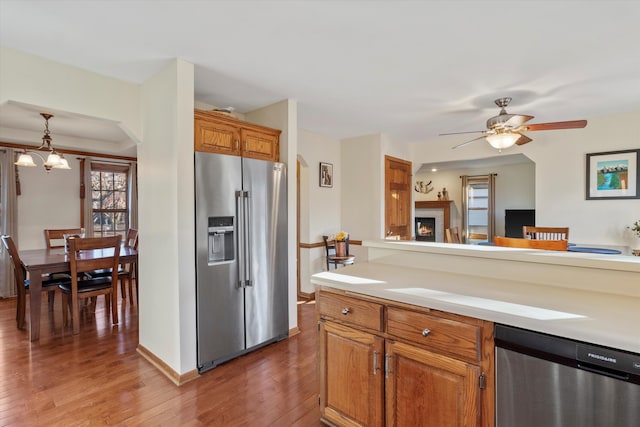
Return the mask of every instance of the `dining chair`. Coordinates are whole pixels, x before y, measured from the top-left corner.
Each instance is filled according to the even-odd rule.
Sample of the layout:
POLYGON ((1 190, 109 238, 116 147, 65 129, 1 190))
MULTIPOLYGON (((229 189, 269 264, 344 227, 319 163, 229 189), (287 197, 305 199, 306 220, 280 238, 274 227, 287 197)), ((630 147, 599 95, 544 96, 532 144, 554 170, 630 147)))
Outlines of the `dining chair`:
POLYGON ((71 305, 71 309, 73 325, 73 334, 79 334, 79 299, 95 298, 100 295, 105 295, 105 307, 108 312, 111 308, 112 324, 118 324, 117 301, 117 291, 118 271, 121 236, 120 235, 105 237, 79 238, 71 238, 68 243, 69 249, 69 259, 71 270, 71 283, 59 285, 63 298, 63 325, 68 325, 69 302, 71 305), (82 274, 101 269, 110 269, 111 275, 87 279, 82 278, 82 274), (90 251, 111 249, 113 254, 97 258, 88 255, 90 251))
POLYGON ((514 238, 495 236, 494 239, 494 245, 497 246, 521 248, 536 249, 563 251, 568 251, 568 240, 544 240, 536 239, 514 238))
POLYGON ((447 243, 461 243, 458 227, 452 227, 448 229, 445 229, 445 239, 447 243))
MULTIPOLYGON (((67 228, 65 229, 44 229, 45 241, 47 249, 56 249, 65 247, 65 236, 74 235, 83 237, 84 230, 81 228, 67 228)), ((65 272, 57 273, 46 275, 46 280, 56 280, 70 275, 69 271, 65 272)))
MULTIPOLYGON (((26 277, 26 272, 21 262, 17 247, 11 236, 4 234, 1 238, 4 246, 12 261, 14 272, 17 296, 16 319, 18 329, 23 329, 25 325, 26 303, 26 298, 29 287, 29 282, 26 277)), ((42 284, 42 292, 47 292, 49 296, 49 309, 53 311, 54 296, 59 284, 70 283, 71 279, 69 275, 63 276, 58 274, 55 279, 43 279, 42 284)), ((40 308, 38 307, 31 307, 32 310, 40 308)))
MULTIPOLYGON (((137 263, 128 263, 119 265, 118 270, 118 279, 120 283, 121 294, 123 299, 126 299, 127 291, 125 288, 128 288, 128 292, 130 305, 133 305, 133 277, 136 281, 136 301, 138 296, 137 281, 137 263)), ((137 250, 138 244, 138 230, 130 228, 127 232, 123 246, 137 250)), ((111 271, 108 268, 87 273, 93 278, 103 277, 111 275, 111 271)))
MULTIPOLYGON (((136 283, 136 302, 138 299, 138 292, 137 263, 133 263, 121 264, 119 268, 118 275, 120 281, 123 298, 125 297, 125 282, 128 290, 130 306, 133 304, 133 280, 135 277, 136 283)), ((132 248, 137 250, 138 244, 138 230, 130 228, 127 232, 126 239, 124 243, 124 247, 132 248)))
POLYGON ((324 235, 323 238, 325 248, 326 260, 327 272, 330 268, 330 264, 333 264, 335 270, 340 265, 344 266, 354 264, 355 260, 355 256, 349 255, 349 237, 346 237, 344 241, 345 247, 345 256, 338 256, 336 253, 336 240, 330 240, 328 236, 324 235))
POLYGON ((569 231, 569 227, 543 227, 527 226, 523 226, 523 238, 527 239, 548 240, 568 240, 569 231))
POLYGON ((66 229, 44 229, 45 240, 47 249, 58 248, 64 247, 64 236, 67 235, 77 234, 80 235, 85 231, 81 228, 68 228, 66 229))

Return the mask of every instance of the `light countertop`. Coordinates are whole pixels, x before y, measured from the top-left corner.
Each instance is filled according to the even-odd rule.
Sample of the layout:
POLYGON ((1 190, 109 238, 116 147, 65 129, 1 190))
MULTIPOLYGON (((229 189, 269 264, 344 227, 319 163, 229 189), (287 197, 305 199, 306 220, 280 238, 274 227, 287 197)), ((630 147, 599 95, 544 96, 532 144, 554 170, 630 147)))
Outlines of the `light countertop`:
POLYGON ((475 245, 399 240, 369 240, 362 243, 365 247, 383 249, 391 249, 397 251, 407 251, 423 253, 442 254, 478 258, 493 259, 497 258, 516 261, 524 261, 530 263, 595 268, 610 270, 627 271, 640 273, 640 257, 628 255, 620 255, 556 251, 547 251, 531 249, 502 247, 486 245, 475 245))
MULTIPOLYGON (((439 271, 425 266, 416 267, 389 264, 384 256, 380 260, 362 263, 313 275, 310 281, 315 285, 321 285, 394 301, 406 303, 538 331, 633 352, 640 353, 640 297, 634 292, 608 293, 600 289, 594 290, 535 283, 535 278, 526 272, 518 279, 475 276, 464 272, 439 271)), ((545 254, 508 253, 507 257, 539 257, 545 254)), ((570 257, 569 263, 584 264, 584 257, 570 257)), ((636 271, 636 264, 623 263, 623 268, 636 271)), ((612 259, 605 259, 601 268, 611 267, 612 259)), ((445 246, 435 251, 458 250, 450 246, 445 246)), ((640 274, 636 285, 640 289, 640 274)), ((370 242, 366 245, 378 245, 370 242)))

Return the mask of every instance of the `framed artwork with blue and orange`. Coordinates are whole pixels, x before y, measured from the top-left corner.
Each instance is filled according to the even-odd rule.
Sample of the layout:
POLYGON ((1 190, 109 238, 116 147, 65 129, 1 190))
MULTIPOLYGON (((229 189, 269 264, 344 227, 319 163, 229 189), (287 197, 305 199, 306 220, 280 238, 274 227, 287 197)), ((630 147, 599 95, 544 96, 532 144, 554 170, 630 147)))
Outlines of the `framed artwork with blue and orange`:
POLYGON ((595 153, 586 154, 586 199, 635 199, 640 198, 639 187, 640 189, 640 176, 638 173, 638 166, 640 159, 640 149, 595 153))

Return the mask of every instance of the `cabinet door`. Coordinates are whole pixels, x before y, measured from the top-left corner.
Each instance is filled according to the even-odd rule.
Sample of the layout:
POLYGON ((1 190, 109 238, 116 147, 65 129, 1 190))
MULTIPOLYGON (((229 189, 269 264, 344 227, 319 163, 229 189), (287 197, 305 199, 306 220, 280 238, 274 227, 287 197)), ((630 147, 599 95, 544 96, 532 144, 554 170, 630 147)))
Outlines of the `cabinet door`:
POLYGON ((208 120, 195 119, 195 133, 194 137, 195 141, 194 151, 201 151, 218 153, 223 154, 240 155, 239 138, 238 128, 232 125, 208 120))
POLYGON ((242 156, 252 158, 271 161, 279 161, 279 135, 271 133, 247 129, 241 129, 242 151, 242 156))
POLYGON ((481 421, 479 380, 480 368, 476 366, 399 342, 387 341, 386 351, 388 359, 388 367, 386 387, 386 426, 411 426, 456 427, 479 426, 481 421))
POLYGON ((321 415, 323 419, 335 425, 344 426, 379 426, 383 424, 384 348, 384 339, 375 335, 330 322, 321 321, 320 325, 319 356, 320 400, 321 415))

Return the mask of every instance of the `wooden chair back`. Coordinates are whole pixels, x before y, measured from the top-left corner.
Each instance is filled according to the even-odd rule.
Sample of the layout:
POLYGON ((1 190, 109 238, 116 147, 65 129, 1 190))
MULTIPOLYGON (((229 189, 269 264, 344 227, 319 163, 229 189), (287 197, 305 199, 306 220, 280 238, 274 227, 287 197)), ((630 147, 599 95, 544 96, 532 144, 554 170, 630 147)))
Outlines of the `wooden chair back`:
POLYGON ((47 249, 64 247, 64 235, 75 234, 81 235, 83 232, 82 228, 68 228, 66 229, 45 229, 44 232, 46 245, 47 249))
MULTIPOLYGON (((17 298, 16 315, 16 320, 18 329, 23 329, 25 325, 26 303, 26 296, 28 287, 27 274, 20 259, 17 247, 11 236, 4 234, 1 238, 4 246, 12 261, 13 266, 17 298)), ((55 278, 48 276, 42 280, 42 292, 49 292, 49 309, 53 310, 54 297, 55 291, 60 283, 69 283, 70 279, 68 275, 64 274, 57 274, 55 278)))
MULTIPOLYGON (((119 278, 121 285, 122 298, 125 298, 125 283, 128 290, 130 306, 133 304, 133 278, 136 278, 136 300, 139 294, 138 287, 138 268, 137 263, 130 263, 123 265, 123 269, 119 272, 119 278)), ((126 239, 123 246, 137 250, 138 246, 138 230, 130 228, 127 232, 126 239)))
POLYGON ((7 235, 3 235, 1 238, 3 245, 10 257, 13 265, 17 295, 17 305, 16 320, 18 329, 22 329, 24 327, 24 323, 26 308, 26 285, 25 287, 26 272, 21 263, 16 245, 11 236, 7 235))
POLYGON ((498 236, 494 236, 494 245, 497 246, 521 248, 536 249, 563 251, 567 251, 568 247, 568 240, 536 240, 520 238, 511 238, 498 236))
POLYGON ((137 250, 138 240, 138 230, 136 229, 129 228, 127 232, 125 241, 124 242, 124 246, 127 247, 132 248, 137 250))
POLYGON ((117 235, 116 236, 84 238, 73 238, 69 239, 70 266, 73 280, 77 281, 78 274, 101 269, 108 269, 113 268, 114 277, 117 279, 117 273, 119 262, 119 256, 121 240, 121 236, 117 235), (89 258, 83 257, 83 251, 90 251, 98 249, 113 249, 113 254, 98 258, 89 258))
POLYGON ((458 227, 452 227, 448 229, 445 229, 445 241, 448 243, 461 243, 458 227))
POLYGON ((544 240, 568 240, 569 231, 569 227, 543 227, 527 226, 523 226, 523 238, 527 239, 544 240))
MULTIPOLYGON (((105 295, 106 306, 111 307, 113 324, 118 324, 117 305, 117 294, 118 272, 121 236, 116 235, 107 237, 77 238, 70 238, 68 242, 70 267, 72 280, 70 289, 73 318, 73 328, 74 334, 79 333, 79 317, 78 302, 79 298, 87 298, 99 295, 105 295), (111 274, 108 280, 104 277, 88 280, 81 280, 82 274, 102 269, 110 269, 111 274), (105 250, 105 256, 97 257, 87 257, 87 251, 105 250), (79 281, 84 288, 81 293, 79 291, 79 281), (93 282, 97 286, 92 286, 93 282)), ((68 300, 68 295, 63 294, 63 319, 66 324, 66 319, 68 300)))
POLYGON ((353 264, 355 260, 355 256, 349 255, 349 237, 346 237, 344 241, 345 245, 345 256, 338 256, 336 253, 336 240, 330 240, 328 236, 323 236, 322 235, 325 247, 326 260, 327 272, 329 269, 330 264, 333 264, 335 269, 339 265, 346 265, 353 264))

